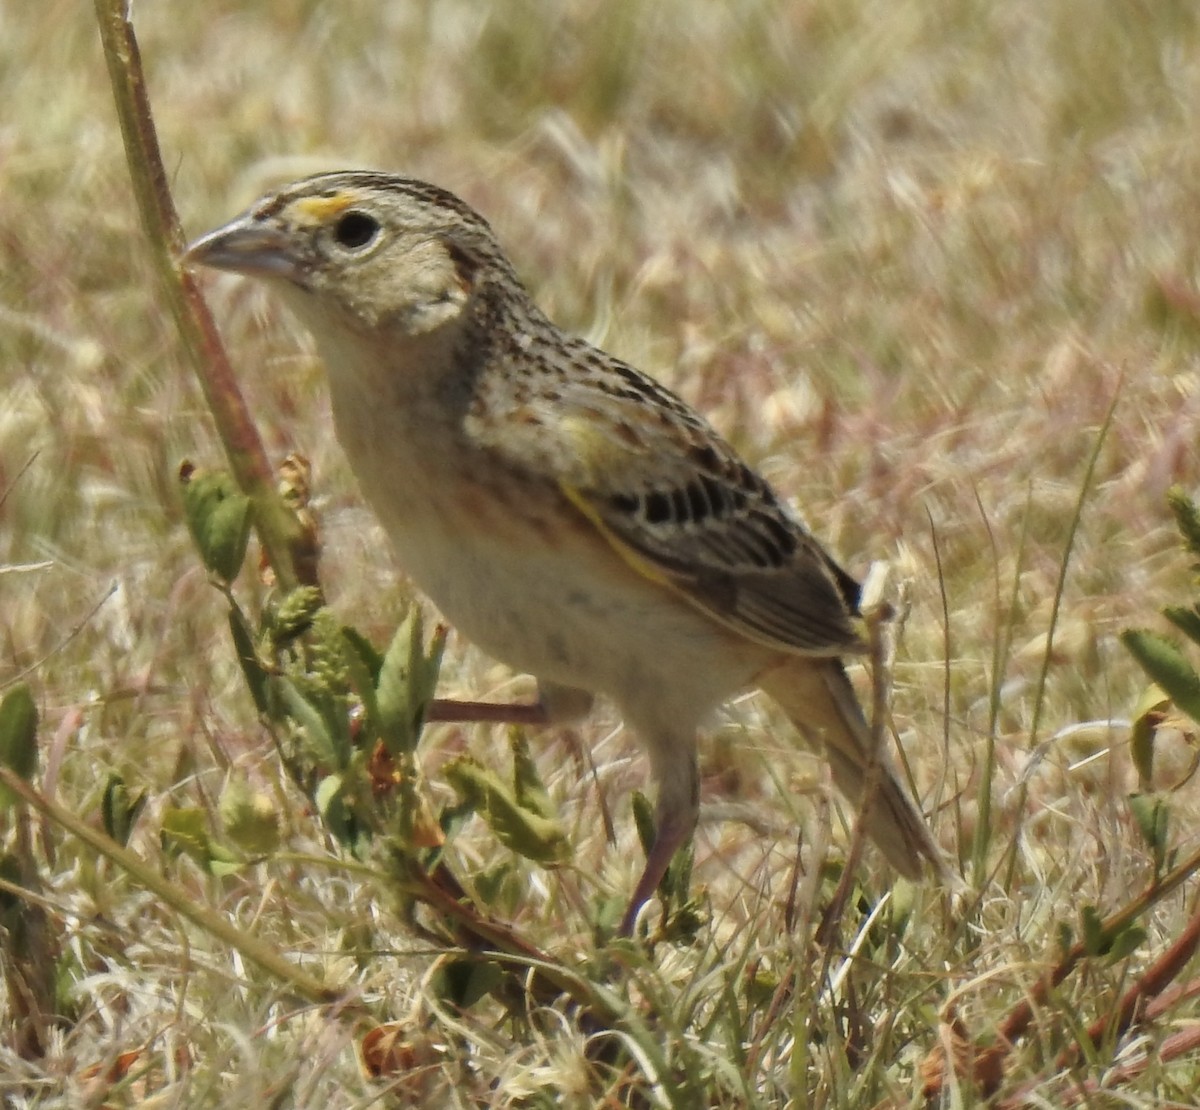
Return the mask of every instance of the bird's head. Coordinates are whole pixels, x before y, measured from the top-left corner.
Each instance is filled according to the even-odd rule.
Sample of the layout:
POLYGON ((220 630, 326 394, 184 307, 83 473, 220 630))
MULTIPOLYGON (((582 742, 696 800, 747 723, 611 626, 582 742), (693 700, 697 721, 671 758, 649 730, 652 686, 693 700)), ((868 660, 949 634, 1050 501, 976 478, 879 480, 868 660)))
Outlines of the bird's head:
POLYGON ((183 261, 264 279, 279 287, 295 311, 311 325, 323 321, 376 334, 381 328, 415 337, 425 335, 461 317, 475 290, 490 277, 517 284, 486 220, 453 194, 424 182, 387 174, 354 171, 324 174, 304 179, 263 197, 240 216, 191 244, 183 261))

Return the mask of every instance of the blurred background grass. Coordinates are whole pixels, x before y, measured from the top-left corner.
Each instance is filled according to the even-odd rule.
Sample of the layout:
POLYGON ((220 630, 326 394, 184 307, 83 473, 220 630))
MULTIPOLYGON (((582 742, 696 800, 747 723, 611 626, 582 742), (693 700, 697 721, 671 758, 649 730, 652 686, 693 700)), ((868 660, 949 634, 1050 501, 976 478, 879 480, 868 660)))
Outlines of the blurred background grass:
MULTIPOLYGON (((1190 587, 1162 497, 1169 483, 1197 486, 1200 193, 1200 12, 1192 2, 818 0, 324 3, 219 1, 134 8, 159 131, 185 226, 199 234, 273 184, 318 169, 364 165, 423 177, 459 192, 487 216, 550 316, 658 376, 701 408, 790 499, 855 573, 889 559, 912 593, 896 677, 895 718, 921 790, 951 804, 935 822, 949 851, 968 852, 993 692, 999 705, 996 786, 1002 847, 1021 816, 1029 834, 1012 891, 992 891, 987 929, 961 979, 1043 952, 1061 899, 1119 902, 1149 874, 1122 802, 1135 783, 1121 730, 1145 682, 1114 637, 1190 587), (1038 736, 1029 736, 1033 701, 1070 520, 1099 424, 1118 388, 1120 397, 1070 559, 1038 736), (1013 644, 1003 674, 991 668, 998 641, 1013 644), (1030 786, 1025 814, 1012 811, 1020 781, 1030 786), (1030 747, 1062 734, 1033 761, 1030 747)), ((7 383, 0 418, 1 677, 28 676, 41 706, 48 791, 89 813, 110 770, 149 792, 150 806, 215 797, 230 765, 264 783, 279 780, 228 648, 222 608, 190 548, 173 481, 181 457, 218 465, 219 449, 146 260, 90 9, 54 0, 0 10, 0 360, 7 383)), ((268 993, 219 992, 236 970, 218 949, 191 955, 203 968, 183 973, 170 919, 68 845, 52 895, 78 921, 81 1023, 66 1055, 85 1062, 157 1035, 218 1044, 270 1020, 268 993)), ((325 546, 324 582, 338 613, 384 640, 407 598, 333 440, 320 370, 301 334, 250 284, 215 281, 211 296, 272 455, 299 448, 313 458, 325 546)), ((755 702, 730 709, 706 750, 706 799, 742 800, 780 834, 773 849, 737 821, 702 829, 697 872, 722 906, 757 886, 784 897, 795 821, 812 821, 807 803, 788 799, 818 778, 769 709, 755 702)), ((370 888, 295 864, 246 887, 196 887, 332 969, 403 997, 428 960, 363 959, 357 942, 380 922, 370 888)), ((358 1083, 338 1031, 296 1022, 241 1047, 260 1077, 193 1070, 187 1105, 242 1104, 290 1081, 297 1106, 358 1083)), ((536 743, 555 795, 574 817, 579 861, 624 890, 636 866, 632 849, 617 860, 595 831, 595 791, 566 739, 536 743)), ((604 716, 587 729, 629 846, 627 791, 644 773, 604 716)), ((509 691, 507 673, 456 644, 445 669, 446 690, 478 696, 509 691)), ((1194 738, 1182 733, 1159 749, 1163 789, 1179 781, 1194 757, 1194 738)), ((442 730, 430 758, 469 745, 486 755, 494 738, 442 730)), ((1176 794, 1177 836, 1194 842, 1194 785, 1176 794)), ((320 838, 297 810, 288 829, 299 848, 320 838)), ((825 1074, 792 1059, 796 1081, 822 1092, 825 1074)), ((1170 936, 1175 920, 1163 909, 1155 937, 1170 936)))

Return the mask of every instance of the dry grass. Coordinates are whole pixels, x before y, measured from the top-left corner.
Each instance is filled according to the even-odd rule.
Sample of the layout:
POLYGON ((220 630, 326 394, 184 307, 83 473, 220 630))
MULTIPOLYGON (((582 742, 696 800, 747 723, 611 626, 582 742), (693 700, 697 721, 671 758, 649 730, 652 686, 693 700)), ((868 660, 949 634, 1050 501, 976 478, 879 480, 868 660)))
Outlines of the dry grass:
MULTIPOLYGON (((220 2, 136 7, 159 131, 186 224, 197 233, 232 213, 267 184, 314 169, 356 164, 401 170, 456 189, 489 217, 551 316, 655 374, 707 411, 857 572, 890 559, 912 594, 896 676, 895 721, 945 847, 969 864, 990 748, 995 826, 971 897, 951 909, 937 892, 904 890, 869 923, 858 910, 880 903, 887 879, 872 856, 832 960, 833 988, 810 982, 803 924, 792 943, 781 924, 799 825, 814 839, 818 772, 765 704, 744 701, 724 712, 706 749, 706 801, 743 801, 756 821, 704 822, 697 844, 697 879, 712 902, 712 937, 628 969, 630 997, 658 1001, 636 1058, 667 1054, 654 1098, 667 1105, 868 1106, 888 1096, 917 1105, 915 1064, 938 1043, 938 1008, 952 995, 965 1029, 982 1036, 1030 986, 1083 905, 1115 910, 1147 885, 1151 861, 1125 809, 1134 778, 1124 726, 1145 683, 1114 637, 1191 588, 1162 497, 1170 482, 1197 485, 1200 195, 1200 14, 1190 0, 888 3, 879 0, 721 3, 502 0, 330 5, 220 2), (1068 529, 1100 425, 1120 390, 1071 550, 1068 529), (1046 640, 1062 561, 1069 560, 1052 644, 1046 640)), ((6 121, 0 129, 0 346, 9 381, 0 422, 1 680, 27 675, 40 707, 44 791, 91 817, 110 771, 149 797, 131 844, 205 901, 447 1048, 447 1062, 399 1079, 447 1105, 593 1105, 600 1100, 569 1019, 518 1035, 486 1009, 431 1013, 430 953, 417 949, 369 876, 335 864, 312 816, 281 775, 230 654, 222 611, 185 534, 173 477, 181 456, 218 464, 218 448, 145 258, 90 11, 59 0, 10 6, 0 43, 6 121), (161 853, 157 831, 167 804, 213 806, 231 766, 278 799, 290 854, 219 881, 161 853)), ((0 1087, 11 1106, 81 1105, 96 1094, 83 1069, 150 1046, 111 1104, 369 1106, 381 1087, 361 1078, 351 1046, 361 1031, 325 1011, 298 1011, 267 981, 53 829, 44 873, 72 1015, 37 1061, 4 1050, 0 1087)), ((249 284, 216 282, 211 295, 272 454, 299 447, 315 462, 331 604, 378 641, 386 639, 406 599, 333 441, 319 368, 293 327, 249 284)), ((570 824, 579 869, 559 876, 520 867, 531 884, 511 911, 528 936, 566 958, 595 958, 579 903, 629 888, 638 863, 626 796, 644 773, 631 745, 602 717, 584 731, 621 836, 615 852, 599 831, 596 789, 568 736, 538 738, 539 767, 570 824)), ((1060 987, 1011 1063, 1008 1091, 1034 1083, 1033 1105, 1056 1105, 1197 1016, 1185 999, 1136 1038, 1091 1049, 1067 1074, 1055 1060, 1181 929, 1196 896, 1185 890, 1144 919, 1149 938, 1130 964, 1092 965, 1060 987)), ((1194 1058, 1152 1064, 1088 1106, 1191 1104, 1199 1070, 1194 1058)), ((507 673, 453 642, 443 685, 476 696, 509 691, 507 673)), ((429 771, 464 746, 495 761, 497 736, 442 727, 422 741, 429 771)), ((1195 783, 1171 793, 1174 847, 1196 847, 1195 783)), ((1160 743, 1161 789, 1181 779, 1195 751, 1182 732, 1160 743)), ((467 830, 459 851, 485 861, 502 852, 482 827, 467 830)), ((819 916, 830 888, 814 883, 801 909, 819 916)), ((944 1105, 973 1105, 965 1088, 944 1105)))

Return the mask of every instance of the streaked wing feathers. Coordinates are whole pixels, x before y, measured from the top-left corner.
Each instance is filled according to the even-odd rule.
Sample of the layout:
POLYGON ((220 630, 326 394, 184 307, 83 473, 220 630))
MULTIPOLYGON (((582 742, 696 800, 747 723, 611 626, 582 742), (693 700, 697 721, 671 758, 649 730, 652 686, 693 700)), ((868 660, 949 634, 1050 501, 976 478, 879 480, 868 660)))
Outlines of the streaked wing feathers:
POLYGON ((741 465, 732 485, 708 474, 703 489, 720 486, 726 496, 701 502, 696 492, 697 480, 668 489, 660 483, 638 497, 627 493, 600 497, 584 493, 590 512, 613 542, 625 545, 657 570, 699 606, 751 638, 797 652, 824 655, 860 650, 863 644, 852 619, 858 600, 858 584, 830 559, 799 522, 786 512, 766 485, 741 465))
POLYGON ((549 373, 543 386, 525 381, 521 407, 509 413, 502 436, 477 427, 475 434, 540 473, 554 473, 561 489, 631 564, 650 576, 666 581, 704 611, 748 637, 785 650, 814 655, 835 655, 864 649, 856 622, 859 584, 828 556, 799 520, 783 507, 765 481, 750 469, 704 420, 668 390, 638 371, 574 339, 566 346, 588 372, 580 379, 549 373))

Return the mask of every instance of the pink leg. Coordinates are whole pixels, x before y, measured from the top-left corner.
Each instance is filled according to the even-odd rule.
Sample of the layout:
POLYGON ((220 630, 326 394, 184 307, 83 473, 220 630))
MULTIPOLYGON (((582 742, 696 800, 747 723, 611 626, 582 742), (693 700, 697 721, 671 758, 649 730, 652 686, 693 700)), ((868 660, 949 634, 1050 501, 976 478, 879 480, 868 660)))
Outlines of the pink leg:
POLYGON ((699 771, 694 747, 690 743, 682 748, 659 747, 651 749, 651 760, 660 786, 656 809, 656 835, 645 866, 618 930, 619 936, 631 936, 638 912, 655 892, 677 850, 685 844, 695 829, 699 807, 699 771), (668 767, 669 774, 659 773, 668 767))
POLYGON ((589 692, 538 680, 538 702, 530 704, 499 703, 445 699, 434 699, 427 708, 425 720, 439 722, 504 723, 531 726, 566 724, 585 717, 592 707, 593 697, 589 692))
POLYGON ((628 907, 618 929, 618 936, 631 936, 638 912, 656 891, 677 850, 686 843, 694 827, 694 822, 690 825, 686 822, 677 824, 673 827, 660 825, 656 833, 656 837, 642 874, 638 881, 628 907))
POLYGON ((427 707, 425 719, 431 722, 446 722, 503 723, 534 726, 550 723, 545 706, 540 702, 531 704, 498 703, 444 699, 434 699, 427 707))

